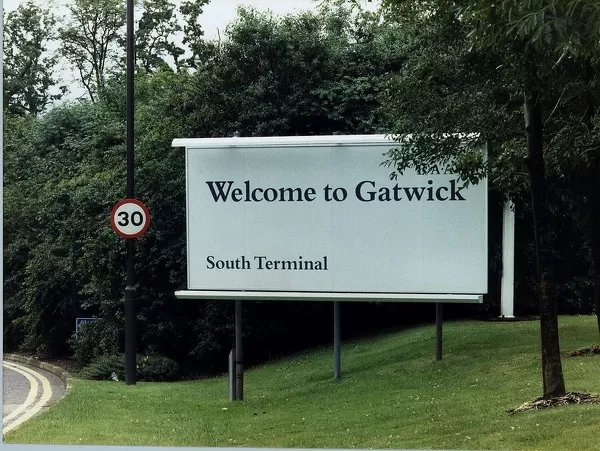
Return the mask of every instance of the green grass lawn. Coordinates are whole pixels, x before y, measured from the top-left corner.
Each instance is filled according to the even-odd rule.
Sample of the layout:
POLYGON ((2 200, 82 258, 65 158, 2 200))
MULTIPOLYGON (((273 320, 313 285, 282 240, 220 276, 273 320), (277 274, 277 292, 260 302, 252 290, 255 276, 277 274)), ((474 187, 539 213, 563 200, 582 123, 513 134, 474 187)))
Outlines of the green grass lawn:
MULTIPOLYGON (((126 386, 121 382, 75 381, 74 390, 56 406, 5 436, 5 443, 28 443, 193 446, 216 446, 362 448, 542 449, 547 450, 600 449, 600 405, 575 405, 508 416, 505 411, 541 395, 539 322, 483 322, 469 321, 444 324, 444 359, 438 362, 434 358, 435 327, 425 326, 342 344, 342 381, 334 382, 332 349, 323 349, 248 370, 245 374, 245 402, 229 403, 226 377, 190 382, 166 383, 139 383, 135 386, 126 386)), ((567 391, 600 392, 600 356, 562 358, 567 391)), ((560 317, 561 348, 564 352, 599 342, 595 317, 560 317)))

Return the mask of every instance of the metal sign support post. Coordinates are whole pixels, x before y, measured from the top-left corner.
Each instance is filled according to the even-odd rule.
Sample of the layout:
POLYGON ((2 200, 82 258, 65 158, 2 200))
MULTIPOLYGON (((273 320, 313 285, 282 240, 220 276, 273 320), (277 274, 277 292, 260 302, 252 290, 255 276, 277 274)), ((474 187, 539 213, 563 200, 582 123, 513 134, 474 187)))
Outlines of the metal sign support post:
MULTIPOLYGON (((136 322, 134 252, 134 239, 127 239, 127 270, 125 294, 125 379, 126 385, 134 385, 136 381, 136 345, 137 339, 136 322)), ((134 100, 133 96, 134 74, 134 38, 133 34, 134 10, 133 0, 127 0, 127 97, 126 101, 127 117, 127 197, 133 200, 134 196, 134 100)))
POLYGON ((232 348, 229 354, 228 363, 228 373, 229 395, 229 401, 233 401, 237 399, 236 394, 236 388, 235 365, 235 348, 232 348))
POLYGON ((334 367, 334 379, 340 379, 341 375, 341 330, 340 305, 340 301, 334 301, 334 367))
POLYGON ((235 300, 235 377, 235 400, 243 400, 243 370, 244 372, 243 361, 242 336, 242 309, 241 300, 235 300))
POLYGON ((514 266, 515 244, 515 216, 514 205, 510 202, 505 202, 503 210, 502 247, 502 263, 501 286, 501 318, 506 319, 514 319, 514 266))
POLYGON ((436 360, 438 361, 442 359, 442 336, 443 316, 442 303, 436 303, 436 360))

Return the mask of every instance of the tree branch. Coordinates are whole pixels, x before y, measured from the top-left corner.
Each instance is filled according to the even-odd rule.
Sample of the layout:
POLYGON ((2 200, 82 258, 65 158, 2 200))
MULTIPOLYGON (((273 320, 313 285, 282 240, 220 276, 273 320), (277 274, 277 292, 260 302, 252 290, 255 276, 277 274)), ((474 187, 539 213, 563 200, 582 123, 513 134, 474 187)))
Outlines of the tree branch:
POLYGON ((544 122, 544 126, 548 122, 554 113, 557 109, 560 103, 560 102, 564 95, 564 94, 569 86, 565 86, 556 104, 551 112, 547 118, 544 122))

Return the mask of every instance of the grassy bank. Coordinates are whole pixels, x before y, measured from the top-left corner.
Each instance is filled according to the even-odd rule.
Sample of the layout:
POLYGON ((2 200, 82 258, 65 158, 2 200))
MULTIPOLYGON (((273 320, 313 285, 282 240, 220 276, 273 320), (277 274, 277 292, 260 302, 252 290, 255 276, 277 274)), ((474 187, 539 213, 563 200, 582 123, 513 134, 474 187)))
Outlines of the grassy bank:
MULTIPOLYGON (((73 392, 56 406, 6 436, 4 441, 14 443, 108 444, 132 445, 375 448, 538 449, 600 449, 600 405, 576 405, 509 416, 505 411, 541 395, 541 383, 538 321, 509 323, 491 322, 452 322, 444 326, 444 360, 434 361, 434 326, 426 326, 342 344, 342 381, 334 382, 332 372, 332 349, 325 349, 300 355, 247 371, 245 375, 245 402, 228 403, 226 378, 176 383, 141 383, 127 387, 123 383, 76 380, 73 392)), ((600 392, 600 356, 563 358, 566 383, 569 391, 600 392)), ((595 317, 560 317, 561 346, 564 352, 598 342, 595 317)))

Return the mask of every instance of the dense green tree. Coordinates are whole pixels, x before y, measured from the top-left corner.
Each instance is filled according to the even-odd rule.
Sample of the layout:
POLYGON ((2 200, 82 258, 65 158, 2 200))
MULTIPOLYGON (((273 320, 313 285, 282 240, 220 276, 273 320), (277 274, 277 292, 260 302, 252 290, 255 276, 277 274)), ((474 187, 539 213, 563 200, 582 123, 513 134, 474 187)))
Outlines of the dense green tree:
POLYGON ((66 91, 66 87, 62 86, 55 93, 51 93, 56 85, 53 73, 57 63, 57 55, 50 55, 48 45, 54 37, 56 21, 50 11, 29 1, 18 5, 16 10, 7 13, 3 10, 3 90, 4 111, 15 114, 38 114, 45 110, 53 101, 60 99, 66 91))
POLYGON ((112 262, 110 257, 115 251, 115 237, 106 228, 106 217, 115 198, 113 185, 122 171, 113 150, 123 144, 123 124, 90 103, 78 106, 67 106, 53 109, 46 115, 25 125, 15 137, 18 129, 14 123, 6 123, 5 133, 11 144, 5 148, 5 167, 8 175, 5 190, 5 267, 9 277, 5 282, 6 305, 15 305, 22 314, 14 321, 23 338, 20 349, 42 354, 59 355, 68 352, 66 344, 72 332, 75 317, 85 311, 89 302, 99 299, 104 303, 116 296, 111 284, 112 262))
MULTIPOLYGON (((524 167, 529 175, 528 186, 531 197, 541 319, 543 392, 545 397, 564 395, 565 391, 560 359, 557 317, 557 293, 555 283, 553 246, 555 234, 549 200, 546 124, 554 112, 547 106, 560 103, 561 77, 565 77, 567 63, 561 64, 567 54, 575 49, 572 44, 588 39, 593 27, 579 28, 588 20, 576 12, 577 6, 588 2, 552 2, 538 1, 516 2, 418 2, 395 0, 383 0, 389 14, 402 20, 407 18, 427 28, 435 24, 449 31, 448 25, 458 31, 458 40, 452 40, 452 34, 443 34, 449 43, 456 42, 458 46, 428 54, 429 48, 421 52, 420 62, 431 71, 423 80, 438 91, 423 104, 428 126, 425 131, 429 136, 422 135, 391 155, 391 162, 400 172, 409 165, 429 163, 438 159, 456 158, 457 166, 465 178, 474 181, 487 174, 492 175, 494 181, 514 182, 524 167), (458 140, 448 140, 440 134, 454 131, 480 131, 479 139, 474 141, 472 146, 458 147, 458 140), (491 144, 486 162, 470 150, 486 141, 491 144), (458 73, 469 88, 466 92, 459 84, 449 85, 445 73, 458 73), (521 133, 515 128, 516 106, 522 105, 525 121, 520 123, 521 133), (436 57, 449 58, 460 65, 441 68, 434 61, 436 57), (481 107, 469 111, 474 99, 488 111, 481 114, 481 107), (475 78, 463 77, 470 72, 467 63, 477 70, 475 78), (453 57, 453 48, 457 49, 459 58, 453 57)), ((401 106, 399 117, 408 117, 402 111, 404 99, 401 94, 392 104, 401 106)), ((565 124, 553 124, 555 133, 565 124)), ((406 128, 394 131, 406 133, 406 128)))
MULTIPOLYGON (((303 14, 280 18, 245 10, 229 29, 221 45, 213 45, 193 73, 161 66, 136 74, 136 196, 149 206, 153 218, 149 231, 136 242, 140 339, 140 349, 154 349, 207 371, 225 364, 232 330, 231 304, 220 302, 176 301, 173 292, 186 286, 184 151, 170 147, 173 137, 229 136, 238 129, 243 135, 342 133, 371 132, 384 127, 377 113, 377 96, 388 73, 404 59, 394 43, 398 40, 375 17, 365 16, 356 22, 334 12, 321 21, 319 14, 303 14)), ((107 76, 102 95, 96 102, 57 108, 35 122, 6 128, 11 143, 6 162, 12 178, 7 180, 6 211, 11 218, 5 241, 8 271, 15 276, 4 283, 9 314, 7 323, 24 338, 12 343, 27 351, 51 354, 63 354, 76 316, 100 316, 122 327, 125 251, 124 242, 111 230, 108 218, 111 206, 125 195, 124 76, 107 76), (26 173, 27 161, 36 163, 26 173), (53 268, 42 279, 44 268, 53 268)), ((246 327, 248 343, 261 358, 286 350, 285 345, 302 346, 299 339, 281 337, 286 330, 301 330, 304 323, 327 317, 321 305, 267 305, 248 310, 246 327), (264 343, 280 337, 269 349, 264 343)))
POLYGON ((213 49, 213 45, 204 39, 204 31, 199 21, 199 19, 203 11, 203 7, 209 3, 209 0, 185 0, 181 2, 179 10, 182 16, 184 22, 183 29, 183 38, 182 43, 187 46, 191 53, 188 57, 181 61, 181 64, 191 68, 195 68, 207 58, 209 52, 213 49))
POLYGON ((26 214, 30 207, 33 196, 29 197, 35 192, 30 183, 29 171, 28 166, 32 155, 25 155, 22 150, 27 141, 31 122, 37 120, 32 116, 13 115, 5 113, 3 117, 4 134, 3 139, 3 157, 4 179, 3 199, 4 216, 3 220, 4 234, 3 246, 4 266, 4 297, 3 301, 4 335, 4 346, 13 349, 20 345, 24 338, 24 327, 20 323, 25 314, 23 307, 17 294, 22 287, 25 271, 35 236, 30 237, 20 231, 33 227, 37 224, 31 216, 26 214))
POLYGON ((239 9, 239 19, 230 26, 221 45, 198 71, 195 78, 197 99, 185 113, 195 118, 199 128, 196 136, 229 136, 238 130, 242 136, 289 135, 346 133, 371 133, 385 128, 378 114, 378 95, 389 72, 400 65, 404 57, 400 52, 397 35, 379 23, 376 17, 364 16, 358 25, 349 22, 349 15, 341 9, 322 17, 312 12, 279 18, 250 9, 239 9), (370 27, 371 35, 363 31, 370 27))
MULTIPOLYGON (((460 12, 464 13, 466 20, 475 25, 474 30, 486 47, 497 50, 509 47, 514 55, 520 55, 521 79, 525 98, 524 107, 529 150, 528 161, 534 210, 539 217, 539 243, 542 249, 540 265, 551 267, 551 243, 543 224, 548 213, 543 205, 544 192, 547 188, 544 181, 548 155, 554 152, 559 172, 566 166, 571 166, 575 177, 582 177, 589 183, 582 194, 588 197, 588 207, 591 218, 591 241, 599 332, 600 328, 600 275, 597 270, 600 266, 600 235, 597 219, 600 208, 597 198, 600 191, 600 184, 597 180, 600 167, 600 154, 598 147, 597 111, 598 93, 596 77, 599 54, 600 30, 597 25, 600 20, 600 8, 597 2, 592 0, 548 1, 508 2, 500 8, 490 2, 481 2, 476 6, 463 8, 460 12), (573 147, 573 141, 562 141, 570 133, 577 144, 573 147), (483 22, 484 17, 493 20, 491 27, 483 22), (543 118, 544 109, 550 112, 543 118), (562 114, 554 114, 560 108, 562 114)), ((544 269, 540 268, 541 292, 544 297, 544 269)), ((571 178, 571 187, 578 184, 575 178, 571 178)))
POLYGON ((68 5, 69 16, 65 18, 65 25, 59 28, 59 40, 61 44, 62 54, 78 71, 79 80, 85 88, 91 101, 96 101, 102 97, 107 77, 110 71, 119 62, 119 43, 123 38, 126 16, 125 4, 119 0, 75 0, 68 5))
MULTIPOLYGON (((77 0, 69 6, 69 14, 63 18, 66 25, 59 28, 59 39, 62 45, 62 54, 78 71, 79 79, 85 88, 89 99, 94 102, 105 96, 106 84, 110 78, 124 76, 126 64, 126 8, 124 3, 116 0, 77 0)), ((134 18, 136 22, 135 31, 135 50, 136 66, 148 72, 164 69, 181 67, 183 63, 181 59, 186 50, 177 44, 176 35, 183 29, 177 20, 175 4, 168 0, 137 0, 133 3, 136 8, 134 18)), ((198 24, 194 30, 186 30, 192 32, 201 32, 198 24)), ((190 8, 195 11, 201 6, 195 4, 190 8)), ((190 40, 184 37, 184 43, 190 40)))
POLYGON ((175 6, 170 0, 144 0, 142 7, 142 12, 135 35, 136 44, 136 61, 138 66, 143 67, 148 73, 160 68, 167 68, 171 65, 178 67, 180 63, 179 59, 185 51, 174 42, 175 34, 182 30, 175 14, 175 6))
MULTIPOLYGON (((508 51, 471 49, 466 35, 474 26, 449 8, 424 15, 370 12, 327 6, 317 12, 280 17, 243 8, 218 42, 205 41, 197 21, 204 2, 187 5, 188 46, 195 45, 190 59, 168 43, 174 30, 173 5, 163 0, 145 3, 140 10, 136 83, 136 196, 149 206, 152 217, 150 230, 136 241, 140 350, 153 350, 187 363, 196 371, 222 370, 231 340, 231 303, 175 300, 173 292, 185 287, 186 265, 184 151, 170 147, 173 137, 231 136, 236 130, 243 136, 386 132, 413 133, 416 145, 407 147, 412 153, 393 153, 395 170, 415 161, 425 164, 455 154, 466 178, 490 177, 492 187, 520 202, 522 222, 529 204, 523 114, 522 86, 514 74, 520 60, 507 59, 508 51), (487 163, 472 151, 478 142, 457 155, 454 142, 446 140, 433 147, 428 137, 440 132, 479 131, 481 140, 491 143, 487 163)), ((7 173, 5 193, 5 337, 9 345, 26 351, 65 355, 75 316, 100 316, 110 323, 106 331, 122 330, 125 269, 125 243, 111 230, 108 218, 111 207, 125 195, 125 84, 121 49, 123 34, 118 31, 111 43, 114 53, 107 56, 100 97, 92 86, 94 102, 56 108, 40 118, 5 115, 5 162, 7 173)), ((541 75, 546 100, 547 162, 551 177, 552 213, 562 234, 576 228, 555 210, 575 211, 577 195, 556 196, 554 186, 572 187, 574 181, 557 176, 570 164, 585 169, 575 150, 572 158, 559 158, 570 136, 566 123, 584 115, 578 93, 588 91, 590 84, 576 78, 580 62, 564 57, 555 76, 551 65, 543 65, 541 75), (567 74, 567 90, 559 82, 567 74)), ((257 359, 329 339, 330 309, 322 304, 256 303, 245 312, 246 343, 257 359), (301 331, 310 323, 316 331, 309 344, 301 331)), ((366 307, 350 306, 364 317, 366 307)), ((533 259, 520 262, 524 268, 532 265, 533 259)), ((578 141, 589 143, 582 130, 578 141)), ((570 246, 555 252, 568 255, 570 246)), ((95 22, 92 12, 86 29, 95 22)))
MULTIPOLYGON (((136 191, 153 212, 153 222, 138 250, 139 264, 142 343, 165 352, 188 352, 190 360, 209 365, 217 355, 227 355, 232 327, 229 304, 221 302, 189 302, 173 299, 173 290, 185 288, 185 251, 184 218, 185 187, 182 150, 169 148, 174 137, 231 136, 236 129, 243 135, 345 133, 371 132, 382 126, 377 115, 377 95, 386 73, 401 61, 397 48, 383 45, 384 40, 394 42, 393 37, 378 37, 377 31, 357 44, 350 37, 356 27, 337 14, 327 17, 332 23, 326 24, 313 14, 277 18, 250 10, 241 12, 238 21, 231 25, 220 46, 215 47, 194 74, 160 71, 136 81, 137 97, 136 191), (188 339, 192 349, 181 346, 186 337, 197 337, 188 339), (170 349, 169 343, 179 343, 178 349, 170 349)), ((308 320, 324 307, 313 305, 287 305, 283 307, 270 306, 258 307, 265 315, 287 309, 294 312, 287 326, 308 320)), ((258 343, 258 336, 266 341, 276 333, 271 323, 248 313, 249 343, 258 343)), ((122 112, 124 89, 111 90, 111 108, 122 112)), ((376 28, 379 21, 369 17, 360 22, 362 29, 376 28)))

